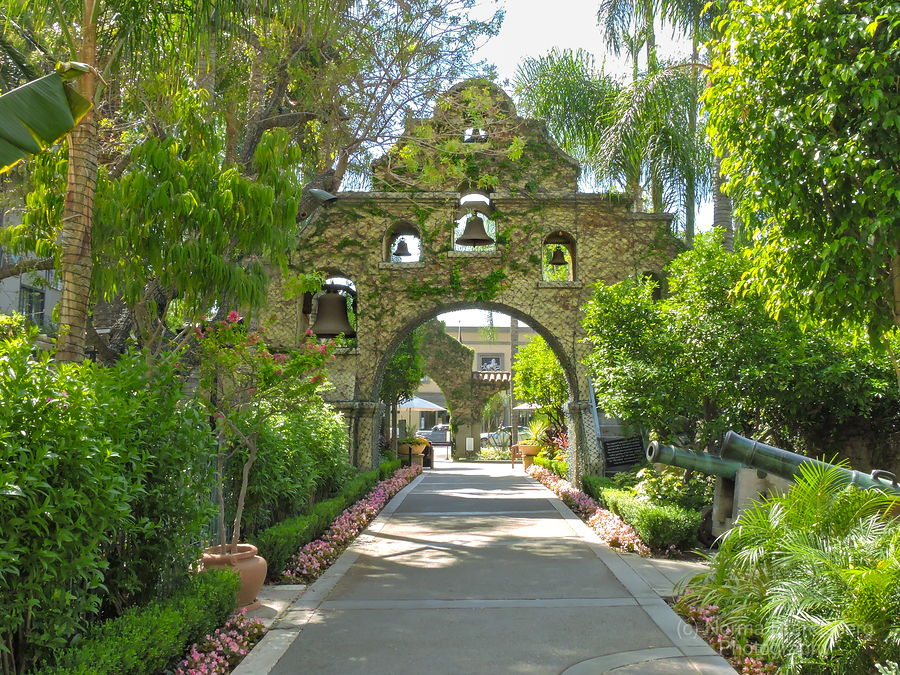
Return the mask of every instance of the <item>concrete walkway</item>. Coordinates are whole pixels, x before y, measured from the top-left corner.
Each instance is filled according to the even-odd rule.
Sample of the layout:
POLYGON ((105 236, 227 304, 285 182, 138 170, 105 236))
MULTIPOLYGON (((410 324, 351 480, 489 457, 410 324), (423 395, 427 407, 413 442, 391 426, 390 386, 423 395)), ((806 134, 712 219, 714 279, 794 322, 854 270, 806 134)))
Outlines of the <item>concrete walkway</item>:
POLYGON ((448 674, 586 675, 671 673, 734 674, 734 670, 684 624, 655 591, 671 592, 672 581, 686 570, 674 561, 647 562, 635 555, 619 555, 613 552, 550 491, 508 464, 468 464, 439 461, 391 501, 387 508, 326 573, 300 596, 238 668, 234 675, 284 675, 306 673, 345 675, 448 674))

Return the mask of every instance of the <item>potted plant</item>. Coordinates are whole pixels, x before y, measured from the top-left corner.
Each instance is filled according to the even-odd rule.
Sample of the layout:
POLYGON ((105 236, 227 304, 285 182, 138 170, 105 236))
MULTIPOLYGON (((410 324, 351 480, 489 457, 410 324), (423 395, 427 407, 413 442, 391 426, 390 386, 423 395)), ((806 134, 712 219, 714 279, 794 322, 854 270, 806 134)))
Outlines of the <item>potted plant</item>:
POLYGON ((267 422, 273 415, 297 408, 314 396, 324 379, 324 366, 326 359, 332 358, 333 344, 317 345, 310 331, 301 349, 287 354, 269 353, 263 338, 264 328, 251 332, 246 331, 237 312, 232 311, 225 320, 206 330, 197 329, 200 345, 200 383, 203 402, 210 414, 218 448, 216 464, 218 513, 218 543, 203 550, 202 567, 235 567, 241 575, 242 588, 238 595, 238 605, 252 607, 265 580, 267 565, 253 544, 241 543, 241 523, 251 470, 259 451, 258 440, 267 422), (226 493, 225 476, 228 463, 237 456, 244 456, 229 544, 226 527, 226 501, 234 496, 226 493))
POLYGON ((410 453, 413 454, 422 454, 428 442, 425 438, 414 436, 407 437, 398 439, 398 451, 402 454, 410 453))
POLYGON ((523 458, 524 468, 528 468, 533 462, 535 457, 540 451, 541 447, 540 442, 549 427, 547 420, 534 418, 530 421, 527 427, 530 437, 528 442, 520 442, 517 447, 523 458))

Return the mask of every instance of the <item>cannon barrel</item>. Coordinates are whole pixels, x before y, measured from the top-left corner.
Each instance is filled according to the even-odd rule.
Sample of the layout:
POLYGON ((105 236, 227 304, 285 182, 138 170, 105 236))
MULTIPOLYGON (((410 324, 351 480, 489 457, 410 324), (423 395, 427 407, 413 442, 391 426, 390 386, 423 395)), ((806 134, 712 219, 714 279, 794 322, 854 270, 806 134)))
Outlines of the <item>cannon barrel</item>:
POLYGON ((692 471, 697 471, 709 475, 721 476, 733 480, 738 469, 743 465, 739 462, 725 459, 706 453, 698 453, 667 445, 663 445, 656 441, 652 441, 648 446, 646 452, 647 460, 652 463, 660 463, 678 467, 692 471))
POLYGON ((768 445, 741 436, 730 430, 724 438, 721 453, 723 459, 739 462, 749 467, 768 472, 780 477, 790 480, 801 474, 800 470, 802 466, 839 469, 845 482, 863 488, 879 488, 900 494, 900 488, 894 475, 888 471, 876 470, 867 474, 834 465, 768 445))

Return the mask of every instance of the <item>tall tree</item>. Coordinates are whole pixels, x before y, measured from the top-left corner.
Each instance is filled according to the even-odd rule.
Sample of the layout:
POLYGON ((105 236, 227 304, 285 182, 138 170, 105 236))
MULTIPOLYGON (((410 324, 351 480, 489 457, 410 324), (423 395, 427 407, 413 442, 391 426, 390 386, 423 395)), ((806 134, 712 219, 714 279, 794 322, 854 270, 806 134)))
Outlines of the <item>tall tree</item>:
MULTIPOLYGON (((190 172, 197 168, 170 139, 183 136, 172 90, 201 89, 207 98, 206 119, 222 152, 214 173, 256 181, 265 173, 255 158, 268 133, 282 128, 294 140, 291 165, 285 168, 281 179, 337 191, 349 171, 365 165, 380 145, 388 144, 401 133, 405 114, 418 114, 450 81, 485 70, 471 60, 478 39, 496 32, 501 14, 484 23, 466 17, 473 0, 342 0, 303 0, 274 8, 219 5, 205 13, 173 6, 133 5, 121 16, 107 7, 100 12, 97 59, 111 85, 94 92, 104 118, 100 135, 69 142, 82 159, 69 161, 68 195, 96 193, 96 172, 85 171, 81 148, 90 146, 119 199, 135 196, 153 183, 146 178, 168 161, 161 154, 154 158, 141 149, 149 145, 167 146, 190 172), (150 68, 154 51, 172 55, 161 75, 150 68), (116 192, 119 180, 127 182, 134 195, 116 192), (140 23, 141 12, 155 12, 151 21, 140 23), (131 19, 142 25, 139 33, 127 29, 131 19), (134 163, 134 149, 146 161, 134 163)), ((86 241, 93 222, 94 206, 71 198, 66 203, 79 206, 82 217, 75 222, 57 213, 52 220, 63 223, 63 242, 86 241)), ((163 250, 181 250, 185 242, 178 228, 157 227, 157 235, 144 241, 163 250)), ((227 242, 219 258, 222 268, 242 261, 259 266, 247 248, 227 242)), ((45 191, 33 223, 45 222, 55 207, 52 184, 46 183, 36 192, 45 191)), ((84 247, 67 246, 62 256, 64 269, 91 270, 81 257, 84 247)), ((139 204, 145 226, 153 221, 152 208, 174 208, 174 196, 157 193, 158 204, 139 204)), ((79 331, 70 327, 59 357, 77 359, 79 331)), ((164 285, 153 295, 162 316, 177 287, 164 285)), ((89 287, 78 281, 77 288, 77 313, 86 310, 89 287)), ((306 194, 296 213, 304 219, 317 203, 306 194)), ((127 307, 121 318, 124 333, 133 323, 134 307, 127 307)), ((100 258, 120 248, 92 241, 100 258)), ((284 233, 265 227, 272 250, 284 233)), ((69 293, 64 321, 72 324, 73 299, 69 293)), ((109 270, 103 266, 93 280, 108 282, 109 270)), ((93 288, 97 296, 120 291, 118 287, 93 288)), ((149 255, 144 261, 148 270, 160 271, 149 255)), ((58 21, 43 31, 53 37, 58 21)), ((142 261, 130 255, 127 259, 132 267, 142 261)), ((56 5, 48 2, 45 12, 52 14, 56 5)), ((49 236, 46 245, 54 247, 56 236, 49 236)))
POLYGON ((558 359, 542 337, 536 336, 526 345, 519 349, 513 368, 513 380, 515 395, 518 400, 539 404, 541 413, 547 416, 552 426, 558 429, 565 429, 565 420, 562 408, 569 396, 569 390, 562 367, 558 359))
POLYGON ((380 400, 389 407, 392 428, 391 435, 396 447, 397 411, 400 404, 413 398, 425 374, 424 367, 424 359, 421 353, 422 334, 415 330, 400 344, 392 355, 385 369, 380 396, 380 400))
MULTIPOLYGON (((716 146, 722 154, 728 190, 743 193, 736 213, 747 223, 757 223, 754 269, 749 276, 770 294, 769 308, 776 313, 789 306, 799 308, 809 317, 827 317, 837 326, 846 322, 867 328, 873 343, 879 343, 900 326, 900 210, 896 207, 900 186, 900 68, 900 18, 894 5, 883 1, 791 0, 786 4, 757 0, 732 5, 723 25, 723 38, 716 49, 707 97, 716 146)), ((900 384, 900 366, 891 354, 900 384)))
POLYGON ((594 70, 592 56, 579 52, 552 52, 545 57, 528 59, 520 66, 515 79, 517 96, 524 113, 545 118, 551 132, 563 148, 590 170, 599 185, 612 186, 620 185, 635 198, 635 210, 643 210, 644 175, 652 175, 651 192, 655 191, 657 202, 653 208, 685 208, 687 222, 693 223, 696 204, 711 187, 712 152, 706 139, 703 119, 698 120, 699 91, 689 69, 680 64, 663 64, 654 71, 624 86, 601 71, 594 70))
POLYGON ((211 4, 180 4, 155 0, 39 0, 34 3, 10 6, 21 14, 27 13, 29 21, 38 32, 51 39, 67 60, 85 63, 89 70, 77 81, 80 95, 95 104, 69 136, 69 156, 66 195, 60 234, 62 293, 59 314, 60 331, 57 358, 63 361, 76 361, 82 359, 86 323, 90 308, 92 264, 92 231, 98 166, 100 151, 95 115, 96 104, 100 102, 106 78, 114 71, 124 74, 127 70, 139 82, 135 66, 140 65, 170 71, 173 64, 180 64, 181 55, 168 52, 163 59, 160 48, 166 36, 177 30, 180 39, 167 41, 170 48, 180 45, 186 50, 192 45, 200 27, 209 19, 211 4))

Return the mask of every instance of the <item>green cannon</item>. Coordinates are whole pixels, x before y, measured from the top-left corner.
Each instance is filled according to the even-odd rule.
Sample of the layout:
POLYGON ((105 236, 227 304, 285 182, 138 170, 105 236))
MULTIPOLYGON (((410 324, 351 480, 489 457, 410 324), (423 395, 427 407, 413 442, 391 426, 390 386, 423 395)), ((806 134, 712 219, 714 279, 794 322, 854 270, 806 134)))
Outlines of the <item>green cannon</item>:
POLYGON ((734 480, 737 472, 743 466, 741 462, 724 459, 708 453, 699 453, 667 445, 663 445, 656 441, 652 441, 648 446, 646 452, 647 460, 652 463, 660 463, 706 474, 720 476, 734 480))
POLYGON ((900 494, 900 488, 893 473, 881 470, 875 470, 868 474, 844 468, 768 445, 741 436, 730 430, 725 436, 721 451, 721 460, 734 462, 790 480, 799 475, 801 466, 816 467, 821 469, 838 468, 846 483, 855 485, 862 488, 878 488, 900 494))

